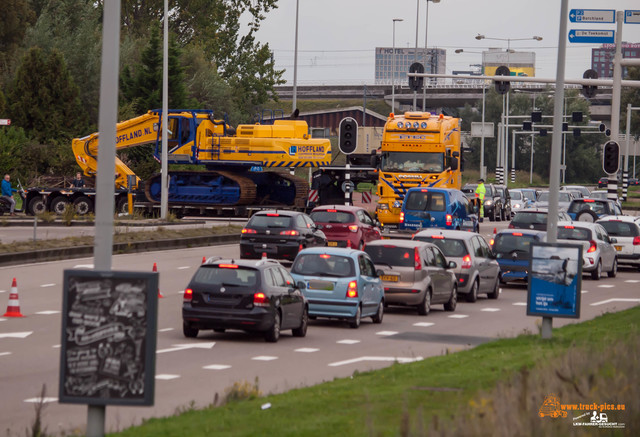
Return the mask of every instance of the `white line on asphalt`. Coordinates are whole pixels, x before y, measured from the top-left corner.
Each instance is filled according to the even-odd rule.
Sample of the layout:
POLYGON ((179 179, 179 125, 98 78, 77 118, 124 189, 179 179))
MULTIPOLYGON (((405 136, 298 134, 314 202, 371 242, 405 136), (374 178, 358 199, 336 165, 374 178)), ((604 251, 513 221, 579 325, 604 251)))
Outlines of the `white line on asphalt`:
POLYGON ((484 308, 482 309, 481 310, 481 311, 486 312, 496 312, 501 310, 498 308, 484 308))
POLYGON ((12 355, 11 354, 13 353, 11 352, 0 352, 0 356, 12 355))
POLYGON ((604 284, 602 285, 598 285, 599 288, 614 288, 615 286, 616 285, 608 284, 604 284))
POLYGON ((174 328, 162 328, 164 329, 160 329, 159 332, 166 332, 174 330, 174 328))
POLYGON ((257 356, 250 359, 253 359, 251 360, 264 361, 268 361, 277 360, 278 358, 279 357, 269 356, 257 356))
POLYGON ((422 327, 429 327, 434 325, 434 323, 428 322, 417 322, 419 323, 414 323, 413 326, 422 327))
POLYGON ((581 293, 584 294, 589 293, 589 291, 587 290, 582 290, 581 293))
POLYGON ((180 290, 179 292, 178 290, 178 294, 184 294, 184 290, 180 290))
POLYGON ((92 264, 79 264, 72 267, 75 269, 79 269, 83 268, 90 269, 94 269, 94 265, 92 264))
POLYGON ((34 332, 30 331, 28 332, 24 332, 4 333, 0 333, 0 338, 25 338, 32 334, 34 332))
POLYGON ((210 370, 224 370, 232 367, 230 365, 226 365, 214 364, 212 365, 203 366, 203 369, 210 370))
POLYGON ((176 379, 180 377, 180 375, 170 374, 158 374, 154 377, 157 379, 162 380, 169 380, 176 379))
POLYGON ((45 397, 43 398, 32 398, 26 399, 22 402, 29 403, 46 403, 57 402, 59 398, 51 397, 45 397))
POLYGON ((328 364, 328 366, 335 367, 350 364, 361 362, 369 361, 386 362, 390 362, 407 363, 424 360, 422 357, 415 357, 411 358, 403 357, 387 357, 367 356, 357 358, 328 364))
POLYGON ((451 318, 460 319, 469 317, 468 315, 456 314, 454 315, 450 315, 447 317, 451 318))
POLYGON ((212 349, 216 342, 210 342, 208 343, 198 343, 178 344, 174 344, 172 348, 163 349, 155 351, 157 354, 178 351, 188 349, 212 349))
POLYGON ((342 340, 335 342, 339 344, 343 344, 350 345, 360 343, 360 340, 346 339, 342 340))
POLYGON ((0 318, 0 322, 3 322, 7 320, 8 319, 2 318, 0 318))
POLYGON ((179 270, 183 270, 191 268, 191 266, 183 266, 176 268, 179 270))
POLYGON ((319 351, 319 349, 315 348, 298 348, 300 349, 295 349, 295 352, 307 353, 311 353, 319 351))
POLYGON ((60 311, 54 310, 48 310, 44 311, 37 312, 34 314, 41 315, 51 315, 60 313, 60 311))
POLYGON ((398 334, 398 332, 394 331, 380 331, 375 333, 377 334, 375 335, 384 336, 392 336, 398 334))
POLYGON ((611 298, 613 299, 609 299, 602 301, 589 304, 592 306, 596 306, 610 303, 615 302, 640 302, 640 298, 611 298))
POLYGON ((516 302, 511 305, 518 306, 525 306, 528 304, 525 302, 516 302))
POLYGON ((57 345, 53 345, 52 348, 61 348, 61 345, 59 344, 55 344, 57 345))
POLYGON ((8 290, 0 290, 0 293, 4 293, 8 290))
POLYGON ((52 287, 56 285, 55 283, 49 283, 47 284, 43 284, 39 287, 43 288, 52 287))
POLYGON ((625 283, 639 283, 640 281, 640 280, 625 280, 625 283))

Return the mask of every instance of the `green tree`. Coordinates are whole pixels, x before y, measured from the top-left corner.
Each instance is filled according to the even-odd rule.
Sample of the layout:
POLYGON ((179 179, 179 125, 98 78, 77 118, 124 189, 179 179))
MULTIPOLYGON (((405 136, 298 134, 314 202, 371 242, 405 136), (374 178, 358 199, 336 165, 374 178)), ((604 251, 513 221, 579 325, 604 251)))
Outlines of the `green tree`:
POLYGON ((0 15, 0 52, 10 52, 19 47, 23 40, 27 27, 35 22, 36 17, 34 12, 30 6, 28 0, 3 0, 2 5, 2 12, 0 15))

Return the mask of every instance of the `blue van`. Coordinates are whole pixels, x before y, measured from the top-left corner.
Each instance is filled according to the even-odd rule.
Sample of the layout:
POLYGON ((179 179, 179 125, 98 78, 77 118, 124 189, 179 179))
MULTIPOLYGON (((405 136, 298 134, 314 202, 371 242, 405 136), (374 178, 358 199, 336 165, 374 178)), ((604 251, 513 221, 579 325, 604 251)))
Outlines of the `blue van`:
POLYGON ((412 230, 418 230, 426 228, 436 228, 464 230, 479 232, 478 217, 472 205, 462 191, 455 189, 445 188, 415 187, 408 190, 405 196, 400 215, 399 229, 412 230))

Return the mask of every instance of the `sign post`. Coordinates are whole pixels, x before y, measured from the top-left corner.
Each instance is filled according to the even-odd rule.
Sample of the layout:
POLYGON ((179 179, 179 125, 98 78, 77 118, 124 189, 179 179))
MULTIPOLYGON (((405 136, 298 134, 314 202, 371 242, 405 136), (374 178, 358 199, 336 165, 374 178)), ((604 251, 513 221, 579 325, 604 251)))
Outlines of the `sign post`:
POLYGON ((614 43, 615 39, 615 30, 581 30, 571 29, 568 34, 569 42, 574 43, 589 43, 593 44, 602 43, 614 43))
POLYGON ((11 120, 9 119, 0 119, 0 126, 7 126, 11 125, 11 120))
POLYGON ((615 10, 595 9, 572 9, 569 14, 569 18, 570 22, 577 23, 615 23, 615 10))

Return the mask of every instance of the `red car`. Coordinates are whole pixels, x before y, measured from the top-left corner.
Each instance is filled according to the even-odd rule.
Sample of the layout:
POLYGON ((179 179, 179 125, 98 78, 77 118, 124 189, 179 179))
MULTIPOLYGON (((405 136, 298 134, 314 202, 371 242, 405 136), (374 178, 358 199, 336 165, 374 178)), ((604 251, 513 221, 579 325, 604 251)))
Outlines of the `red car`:
POLYGON ((364 208, 355 206, 337 205, 327 205, 314 208, 310 215, 314 222, 319 225, 326 236, 327 240, 327 246, 338 247, 348 247, 362 249, 367 242, 374 240, 381 239, 381 233, 378 224, 364 208))

